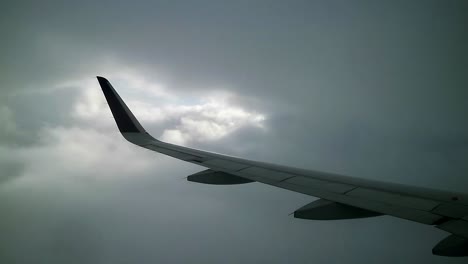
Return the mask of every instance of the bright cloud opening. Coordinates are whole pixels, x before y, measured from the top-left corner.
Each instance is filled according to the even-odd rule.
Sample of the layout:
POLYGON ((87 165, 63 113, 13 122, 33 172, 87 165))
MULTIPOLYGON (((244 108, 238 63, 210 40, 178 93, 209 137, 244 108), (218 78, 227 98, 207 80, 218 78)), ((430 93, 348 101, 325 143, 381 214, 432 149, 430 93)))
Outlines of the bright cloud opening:
MULTIPOLYGON (((185 144, 195 141, 200 142, 218 140, 239 129, 247 127, 253 127, 264 130, 265 115, 251 110, 245 109, 238 105, 232 104, 229 99, 234 98, 235 94, 219 91, 202 94, 198 97, 188 99, 174 92, 169 92, 164 85, 150 83, 138 76, 128 73, 121 73, 118 78, 110 80, 140 121, 146 126, 157 124, 164 125, 164 130, 161 136, 162 140, 178 144, 185 144)), ((81 82, 80 86, 84 87, 84 91, 75 106, 73 116, 81 120, 94 121, 109 119, 111 115, 97 81, 92 80, 85 82, 81 82)))

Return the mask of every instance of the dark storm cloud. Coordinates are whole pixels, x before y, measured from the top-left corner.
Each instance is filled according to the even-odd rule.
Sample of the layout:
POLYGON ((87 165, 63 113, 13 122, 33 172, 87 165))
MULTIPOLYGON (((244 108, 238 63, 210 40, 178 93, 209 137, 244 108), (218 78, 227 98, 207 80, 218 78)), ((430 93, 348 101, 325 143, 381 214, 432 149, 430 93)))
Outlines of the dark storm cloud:
MULTIPOLYGON (((204 186, 185 182, 183 177, 202 169, 131 146, 120 137, 107 109, 88 92, 98 88, 92 79, 97 74, 110 75, 115 86, 141 116, 150 131, 160 137, 169 127, 192 137, 186 142, 193 146, 249 158, 376 179, 393 181, 466 192, 468 165, 468 124, 466 120, 468 58, 467 5, 465 1, 338 1, 316 2, 237 1, 230 3, 215 1, 138 1, 130 3, 111 1, 34 1, 3 5, 1 13, 0 120, 5 125, 0 128, 0 169, 6 178, 0 178, 0 233, 0 261, 7 263, 130 263, 141 262, 230 263, 249 262, 288 263, 397 262, 422 263, 462 263, 464 259, 450 259, 430 256, 430 248, 447 234, 439 230, 389 217, 351 221, 321 222, 296 220, 286 215, 314 198, 257 184, 223 187, 204 186), (263 129, 249 122, 236 129, 226 129, 224 121, 208 115, 199 101, 217 89, 232 93, 218 109, 243 109, 245 115, 264 114, 263 129), (144 77, 148 83, 165 85, 169 94, 187 102, 174 101, 174 109, 151 109, 147 105, 161 106, 169 97, 150 95, 158 88, 137 91, 138 86, 115 75, 128 69, 144 77), (221 137, 195 138, 207 130, 190 130, 193 120, 221 126, 221 137), (159 110, 169 119, 155 121, 147 116, 159 110), (182 111, 180 106, 197 106, 203 110, 182 111)), ((234 121, 244 124, 245 118, 234 121)))

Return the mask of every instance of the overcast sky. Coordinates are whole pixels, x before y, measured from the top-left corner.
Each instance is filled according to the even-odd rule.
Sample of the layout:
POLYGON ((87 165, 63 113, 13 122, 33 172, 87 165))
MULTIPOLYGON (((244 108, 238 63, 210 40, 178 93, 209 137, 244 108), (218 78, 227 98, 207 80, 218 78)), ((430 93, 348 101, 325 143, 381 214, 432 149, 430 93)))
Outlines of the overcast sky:
POLYGON ((349 221, 311 221, 295 219, 288 214, 316 198, 256 183, 234 186, 210 186, 187 182, 184 177, 204 169, 132 145, 121 138, 95 77, 99 74, 108 78, 146 128, 156 137, 174 143, 252 159, 373 179, 462 192, 467 192, 468 180, 468 1, 429 1, 87 1, 44 0, 3 3, 0 12, 0 263, 381 263, 463 263, 466 259, 431 256, 431 248, 448 234, 435 228, 387 216, 349 221))

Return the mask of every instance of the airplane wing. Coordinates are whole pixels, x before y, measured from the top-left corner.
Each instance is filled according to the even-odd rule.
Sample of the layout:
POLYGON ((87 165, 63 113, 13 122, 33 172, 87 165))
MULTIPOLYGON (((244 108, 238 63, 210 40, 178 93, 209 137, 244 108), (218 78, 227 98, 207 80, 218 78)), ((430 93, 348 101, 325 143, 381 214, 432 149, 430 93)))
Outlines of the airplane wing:
POLYGON ((321 198, 295 211, 294 217, 303 219, 326 220, 347 219, 369 217, 381 215, 389 215, 428 225, 433 225, 452 234, 437 244, 433 249, 433 254, 445 256, 468 256, 468 195, 384 182, 363 179, 317 171, 301 169, 245 159, 189 148, 168 143, 157 140, 147 133, 106 78, 98 76, 97 78, 121 133, 125 139, 138 146, 208 168, 201 172, 188 176, 188 181, 210 184, 243 184, 255 181, 285 189, 321 198))

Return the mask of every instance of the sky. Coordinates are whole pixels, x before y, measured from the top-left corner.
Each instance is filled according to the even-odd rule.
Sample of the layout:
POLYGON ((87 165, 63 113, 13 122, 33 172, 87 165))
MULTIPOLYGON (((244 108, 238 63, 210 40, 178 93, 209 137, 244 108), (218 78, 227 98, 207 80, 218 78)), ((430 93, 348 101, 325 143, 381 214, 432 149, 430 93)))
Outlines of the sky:
POLYGON ((388 216, 346 221, 315 221, 295 219, 288 214, 316 198, 256 183, 233 186, 211 186, 187 182, 185 177, 204 169, 130 144, 121 137, 95 78, 97 74, 108 78, 146 129, 157 138, 173 143, 251 159, 372 179, 467 193, 468 179, 468 123, 466 119, 468 95, 468 2, 463 0, 437 1, 161 1, 10 1, 3 3, 0 13, 0 235, 0 263, 420 263, 463 263, 465 258, 447 258, 430 255, 432 247, 449 234, 435 228, 388 216))

